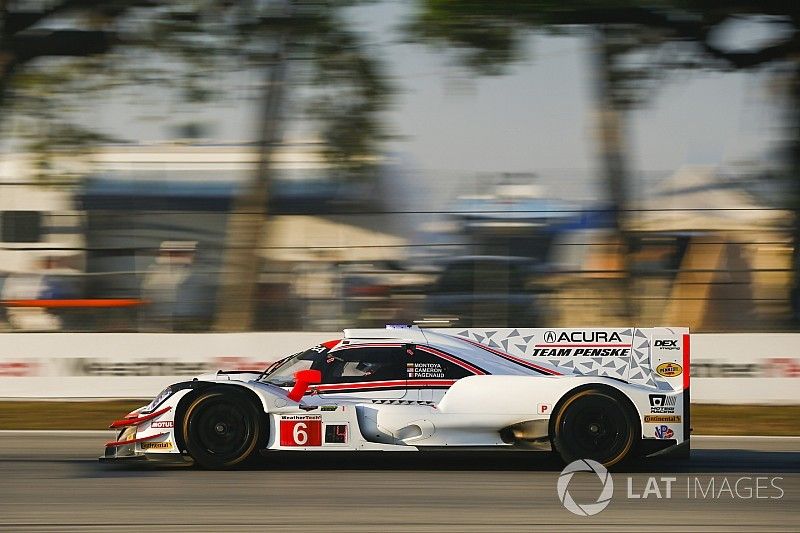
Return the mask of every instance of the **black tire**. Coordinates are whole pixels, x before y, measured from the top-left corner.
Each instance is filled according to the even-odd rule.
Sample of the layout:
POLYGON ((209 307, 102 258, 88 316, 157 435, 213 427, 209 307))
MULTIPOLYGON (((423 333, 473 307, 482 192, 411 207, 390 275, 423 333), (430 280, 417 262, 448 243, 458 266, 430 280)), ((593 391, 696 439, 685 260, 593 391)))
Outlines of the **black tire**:
POLYGON ((198 466, 209 469, 221 469, 247 465, 253 462, 267 437, 268 429, 265 418, 260 408, 245 394, 235 391, 214 388, 203 392, 189 402, 181 417, 181 435, 187 450, 198 466))
POLYGON ((602 464, 607 468, 623 463, 635 456, 638 443, 641 439, 638 418, 628 405, 626 400, 616 393, 607 390, 594 388, 580 391, 567 398, 551 421, 551 436, 553 447, 567 464, 579 459, 592 459, 602 464))

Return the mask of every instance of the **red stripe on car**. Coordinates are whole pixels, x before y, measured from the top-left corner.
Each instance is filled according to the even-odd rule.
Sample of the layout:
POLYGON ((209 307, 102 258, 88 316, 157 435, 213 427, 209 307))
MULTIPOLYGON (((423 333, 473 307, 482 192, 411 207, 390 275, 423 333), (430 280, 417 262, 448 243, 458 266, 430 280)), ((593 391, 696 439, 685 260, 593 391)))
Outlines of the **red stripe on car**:
POLYGON ((517 363, 521 365, 541 372, 550 375, 561 375, 560 373, 554 370, 543 367, 531 362, 493 348, 481 343, 462 337, 458 337, 462 340, 490 352, 503 358, 517 363))
POLYGON ((141 417, 135 418, 126 418, 114 421, 108 428, 116 428, 128 426, 133 426, 138 425, 155 418, 171 410, 173 407, 167 407, 162 409, 141 417))
POLYGON ((343 350, 350 349, 369 348, 380 347, 399 348, 405 345, 398 343, 377 343, 371 344, 355 344, 341 345, 335 349, 331 350, 331 353, 343 350))
POLYGON ((423 346, 416 346, 421 351, 426 352, 446 360, 463 368, 476 375, 484 375, 487 373, 479 368, 448 354, 440 351, 436 349, 423 346))
POLYGON ((683 337, 683 388, 688 390, 690 383, 690 334, 684 334, 683 337))
POLYGON ((572 344, 561 344, 547 343, 545 344, 536 344, 535 347, 612 347, 629 348, 633 345, 629 344, 624 344, 594 343, 572 344))
POLYGON ((345 389, 363 389, 386 388, 414 388, 417 386, 450 386, 457 380, 388 380, 386 381, 360 382, 320 385, 316 386, 315 389, 320 392, 345 389))

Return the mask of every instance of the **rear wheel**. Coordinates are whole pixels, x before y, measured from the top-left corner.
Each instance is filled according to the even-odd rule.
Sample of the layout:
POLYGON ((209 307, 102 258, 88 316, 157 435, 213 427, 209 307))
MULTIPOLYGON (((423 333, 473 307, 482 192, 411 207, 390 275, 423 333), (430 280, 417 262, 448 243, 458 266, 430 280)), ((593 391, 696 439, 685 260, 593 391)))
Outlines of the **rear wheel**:
POLYGON ((257 456, 259 449, 266 437, 267 429, 261 410, 243 393, 212 389, 201 394, 190 403, 181 418, 182 437, 188 451, 197 464, 205 468, 216 469, 228 468, 248 463, 257 456))
POLYGON ((556 414, 551 424, 552 445, 566 463, 579 459, 592 459, 602 464, 608 468, 632 457, 635 453, 636 444, 639 440, 637 418, 625 400, 615 393, 601 389, 588 389, 577 393, 567 399, 556 414))

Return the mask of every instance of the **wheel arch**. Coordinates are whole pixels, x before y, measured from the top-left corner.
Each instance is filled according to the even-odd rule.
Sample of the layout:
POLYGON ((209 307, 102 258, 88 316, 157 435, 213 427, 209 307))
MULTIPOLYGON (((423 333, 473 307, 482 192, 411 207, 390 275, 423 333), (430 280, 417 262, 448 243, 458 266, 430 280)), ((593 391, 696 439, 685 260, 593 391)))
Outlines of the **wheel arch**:
POLYGON ((176 407, 174 421, 174 437, 178 448, 182 454, 188 453, 183 437, 183 415, 189 404, 200 395, 212 389, 228 389, 236 393, 245 395, 256 407, 260 407, 259 411, 263 414, 267 430, 269 432, 269 426, 267 422, 265 404, 263 399, 255 391, 241 383, 199 382, 202 383, 192 388, 192 391, 182 396, 176 407))
POLYGON ((576 394, 585 390, 600 390, 609 392, 620 399, 632 413, 637 424, 638 438, 642 440, 642 416, 636 405, 623 390, 608 383, 595 383, 585 383, 571 388, 563 393, 555 404, 551 413, 548 425, 548 431, 551 444, 554 436, 554 427, 557 416, 566 401, 576 394))

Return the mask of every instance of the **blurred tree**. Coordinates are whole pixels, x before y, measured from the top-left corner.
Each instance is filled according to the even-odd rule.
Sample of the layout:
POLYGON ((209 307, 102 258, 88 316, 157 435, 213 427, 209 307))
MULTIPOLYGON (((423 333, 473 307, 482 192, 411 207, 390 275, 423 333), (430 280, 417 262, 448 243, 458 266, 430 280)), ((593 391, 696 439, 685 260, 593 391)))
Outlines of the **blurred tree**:
POLYGON ((68 0, 48 2, 0 1, 0 114, 7 116, 9 91, 13 89, 14 97, 24 95, 26 119, 23 123, 21 136, 26 137, 26 128, 36 128, 35 140, 28 147, 37 157, 35 162, 40 174, 46 174, 54 151, 82 146, 105 139, 102 135, 56 116, 46 97, 54 86, 65 92, 76 88, 81 79, 80 65, 92 61, 86 58, 106 53, 114 44, 116 36, 109 23, 132 6, 150 4, 142 0, 108 2, 99 0, 68 0), (73 67, 55 66, 47 60, 55 58, 72 58, 73 67))
POLYGON ((610 206, 623 260, 622 284, 620 298, 624 305, 624 314, 630 318, 634 313, 629 295, 633 294, 627 250, 628 246, 630 171, 627 110, 642 103, 662 72, 651 67, 651 61, 630 61, 631 54, 655 54, 662 40, 658 32, 646 27, 634 27, 602 17, 603 9, 616 7, 617 2, 531 1, 496 1, 420 0, 418 13, 405 28, 411 37, 429 43, 442 43, 457 48, 465 64, 485 75, 500 75, 511 62, 524 60, 521 48, 524 39, 531 30, 558 32, 576 31, 588 36, 591 43, 596 122, 601 174, 608 190, 610 206))
POLYGON ((746 69, 773 64, 783 65, 792 72, 787 104, 791 142, 790 175, 793 181, 791 205, 795 212, 793 235, 794 243, 792 265, 794 279, 790 297, 795 320, 800 320, 800 3, 783 0, 665 0, 650 2, 630 0, 572 1, 534 0, 530 1, 418 0, 419 10, 407 29, 415 39, 454 47, 461 52, 465 63, 486 74, 500 74, 504 65, 520 59, 520 43, 524 32, 534 29, 550 31, 568 31, 575 28, 592 36, 595 68, 595 91, 598 110, 603 176, 610 192, 617 230, 624 236, 629 174, 626 151, 625 110, 645 102, 666 69, 690 69, 701 68, 746 69), (744 19, 756 20, 774 26, 773 37, 747 48, 721 45, 719 35, 726 24, 744 19), (643 60, 639 57, 644 51, 652 54, 643 60))
POLYGON ((287 106, 303 109, 311 131, 317 132, 331 175, 342 180, 370 179, 383 138, 379 113, 388 103, 389 88, 376 60, 366 53, 357 34, 349 30, 341 11, 365 0, 175 0, 64 0, 60 2, 0 2, 0 14, 4 16, 0 37, 0 106, 13 74, 15 112, 20 128, 16 133, 29 140, 28 148, 39 155, 40 167, 46 173, 52 154, 108 141, 109 137, 75 121, 75 110, 92 101, 88 95, 121 86, 151 84, 177 89, 183 102, 199 105, 229 97, 214 81, 226 73, 263 70, 265 78, 260 103, 258 146, 260 158, 252 179, 241 189, 229 225, 216 328, 222 330, 246 330, 252 322, 254 289, 260 265, 260 248, 268 203, 272 153, 279 140, 287 106), (33 59, 49 55, 74 57, 70 62, 29 64, 33 59), (286 76, 289 63, 297 67, 292 79, 305 82, 292 87, 291 102, 286 98, 291 80, 286 76), (50 24, 61 27, 89 29, 48 30, 50 24), (81 59, 99 53, 97 60, 81 59))
POLYGON ((258 146, 261 155, 256 173, 239 196, 230 219, 215 328, 219 331, 246 331, 252 327, 255 308, 254 294, 262 259, 259 250, 264 230, 273 171, 271 163, 274 147, 279 143, 286 102, 288 66, 295 65, 310 83, 307 111, 322 140, 330 179, 361 180, 370 178, 376 167, 374 163, 384 137, 378 115, 387 106, 390 90, 375 59, 367 55, 356 34, 349 30, 339 11, 358 2, 342 0, 323 2, 308 0, 284 0, 273 10, 257 20, 256 33, 269 40, 271 53, 265 61, 267 76, 262 95, 258 146))

